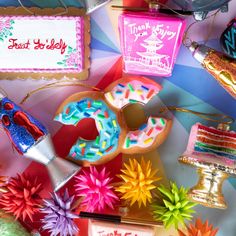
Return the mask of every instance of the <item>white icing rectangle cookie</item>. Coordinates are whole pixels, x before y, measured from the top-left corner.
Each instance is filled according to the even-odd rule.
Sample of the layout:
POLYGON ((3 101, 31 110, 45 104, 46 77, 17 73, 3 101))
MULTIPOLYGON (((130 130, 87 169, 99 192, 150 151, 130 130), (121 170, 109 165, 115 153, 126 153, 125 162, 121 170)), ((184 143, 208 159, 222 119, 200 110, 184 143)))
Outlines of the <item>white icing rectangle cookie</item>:
POLYGON ((0 72, 10 72, 57 73, 79 73, 83 71, 84 65, 84 19, 80 16, 2 16, 0 19, 0 72))

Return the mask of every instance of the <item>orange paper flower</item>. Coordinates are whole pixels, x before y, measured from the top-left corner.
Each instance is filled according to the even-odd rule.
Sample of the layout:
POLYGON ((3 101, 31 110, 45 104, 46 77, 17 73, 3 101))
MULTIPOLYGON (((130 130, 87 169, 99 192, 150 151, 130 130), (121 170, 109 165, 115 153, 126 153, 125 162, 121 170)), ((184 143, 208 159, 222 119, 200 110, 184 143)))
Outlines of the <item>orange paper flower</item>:
POLYGON ((119 175, 119 177, 123 180, 120 185, 120 186, 116 188, 116 191, 121 193, 122 195, 121 199, 123 199, 129 202, 130 202, 131 207, 135 202, 137 202, 139 207, 141 207, 142 203, 145 207, 147 203, 147 202, 151 203, 152 197, 151 190, 155 189, 156 187, 153 182, 160 180, 158 179, 161 179, 156 176, 157 170, 153 169, 152 170, 152 165, 150 160, 146 162, 142 157, 141 163, 140 163, 135 159, 129 159, 129 164, 124 164, 125 168, 120 171, 124 174, 119 175))
POLYGON ((205 221, 205 223, 202 222, 200 218, 199 217, 196 221, 195 225, 191 224, 187 227, 187 231, 188 232, 184 233, 180 230, 178 230, 179 234, 179 236, 215 236, 217 234, 218 230, 217 228, 215 229, 214 230, 213 225, 209 225, 208 221, 205 221))

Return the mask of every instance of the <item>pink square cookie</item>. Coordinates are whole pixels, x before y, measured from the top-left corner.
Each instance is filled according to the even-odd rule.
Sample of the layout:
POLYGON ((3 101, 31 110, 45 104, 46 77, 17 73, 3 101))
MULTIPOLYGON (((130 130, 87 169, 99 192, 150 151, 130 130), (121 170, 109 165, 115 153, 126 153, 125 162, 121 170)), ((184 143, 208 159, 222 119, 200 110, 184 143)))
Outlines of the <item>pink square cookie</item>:
POLYGON ((123 13, 119 19, 120 40, 124 66, 124 72, 135 74, 162 76, 166 77, 171 76, 173 68, 179 49, 181 45, 185 27, 185 21, 180 18, 162 14, 140 13, 123 13))

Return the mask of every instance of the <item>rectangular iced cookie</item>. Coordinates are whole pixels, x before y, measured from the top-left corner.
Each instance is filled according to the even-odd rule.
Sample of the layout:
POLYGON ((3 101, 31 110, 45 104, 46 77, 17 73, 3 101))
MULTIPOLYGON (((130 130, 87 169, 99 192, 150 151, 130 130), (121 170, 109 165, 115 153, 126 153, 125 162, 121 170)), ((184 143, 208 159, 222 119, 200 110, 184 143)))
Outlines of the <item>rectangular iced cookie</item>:
POLYGON ((63 78, 64 76, 71 78, 73 77, 85 79, 88 73, 84 73, 88 68, 88 63, 87 59, 88 55, 87 42, 89 41, 84 39, 88 38, 86 32, 89 30, 84 26, 89 24, 82 15, 68 16, 60 16, 42 15, 32 16, 18 15, 14 16, 8 15, 0 16, 0 73, 5 73, 14 79, 15 72, 23 79, 23 74, 27 73, 31 77, 50 77, 63 78))

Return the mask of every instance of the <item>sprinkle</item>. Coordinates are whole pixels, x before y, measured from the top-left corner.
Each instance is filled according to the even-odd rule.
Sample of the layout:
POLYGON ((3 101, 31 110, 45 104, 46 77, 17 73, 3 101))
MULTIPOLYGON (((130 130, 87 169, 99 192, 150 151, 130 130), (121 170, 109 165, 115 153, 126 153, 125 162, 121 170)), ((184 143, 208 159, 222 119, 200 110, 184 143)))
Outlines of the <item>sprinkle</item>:
POLYGON ((143 91, 141 90, 137 90, 137 93, 140 95, 144 94, 143 93, 143 91))
POLYGON ((103 150, 106 146, 106 141, 103 141, 102 144, 102 145, 103 150))
POLYGON ((102 130, 103 128, 102 122, 100 121, 98 121, 98 126, 99 130, 102 130))
POLYGON ((152 90, 148 91, 150 92, 148 93, 146 98, 149 99, 154 93, 155 92, 153 88, 152 90))
POLYGON ((126 87, 125 86, 125 85, 119 83, 118 86, 120 86, 122 88, 126 87))
POLYGON ((67 115, 69 114, 70 110, 70 108, 68 107, 65 112, 67 115))
POLYGON ((137 103, 137 100, 133 99, 129 99, 129 102, 132 103, 137 103))
POLYGON ((96 106, 102 106, 102 102, 100 101, 95 101, 92 103, 96 106))
POLYGON ((158 126, 157 125, 156 130, 161 131, 162 129, 162 128, 158 126))
POLYGON ((90 113, 84 112, 84 116, 86 117, 90 117, 92 115, 88 114, 90 113))
POLYGON ((88 153, 87 152, 86 157, 91 158, 95 156, 95 153, 88 153))
POLYGON ((126 142, 126 147, 127 149, 130 145, 130 139, 131 138, 127 137, 126 142))
POLYGON ((101 114, 98 114, 98 118, 103 119, 105 118, 105 116, 101 114))
POLYGON ((145 144, 150 144, 148 143, 152 142, 153 138, 149 138, 145 140, 144 143, 145 144))
POLYGON ((82 110, 79 105, 76 105, 76 109, 80 112, 82 112, 82 110))
POLYGON ((113 101, 114 99, 113 95, 109 92, 107 94, 109 100, 113 101))
POLYGON ((95 142, 96 145, 99 145, 100 141, 100 136, 97 136, 95 142))
POLYGON ((130 91, 128 89, 127 91, 126 89, 125 98, 128 99, 130 91))
POLYGON ((112 128, 112 125, 109 121, 107 124, 109 128, 112 128))
POLYGON ((82 156, 84 156, 85 152, 85 148, 82 148, 81 153, 82 156))
POLYGON ((109 118, 109 115, 107 111, 105 111, 104 114, 105 118, 109 118))
POLYGON ((101 110, 99 109, 97 110, 92 114, 96 116, 97 114, 101 112, 101 110))
POLYGON ((106 131, 106 132, 103 133, 109 138, 111 137, 111 134, 110 133, 106 131))
POLYGON ((78 146, 81 148, 82 148, 86 146, 86 143, 83 143, 78 146))
POLYGON ((165 121, 162 117, 160 120, 161 125, 164 126, 165 125, 165 121))
POLYGON ((117 94, 121 94, 124 93, 120 90, 117 90, 116 93, 117 94))
POLYGON ((99 148, 92 147, 89 149, 93 152, 98 152, 99 150, 99 148))
POLYGON ((145 90, 149 91, 149 87, 148 89, 147 87, 142 85, 141 87, 145 90))
POLYGON ((108 152, 112 150, 113 146, 111 146, 105 150, 107 151, 105 152, 108 152))
POLYGON ((130 140, 131 144, 137 144, 137 140, 131 140, 131 142, 130 140))
POLYGON ((100 156, 104 155, 100 152, 95 153, 100 156))
POLYGON ((116 120, 112 120, 112 123, 114 127, 118 127, 117 126, 116 120))
POLYGON ((155 119, 153 118, 151 118, 151 121, 154 126, 156 123, 155 119))
POLYGON ((152 128, 147 132, 147 136, 150 136, 153 131, 154 128, 152 128))
POLYGON ((91 108, 91 101, 88 101, 87 107, 90 108, 91 108))
POLYGON ((144 130, 147 126, 146 122, 145 124, 141 125, 139 129, 140 131, 144 130))
POLYGON ((71 156, 74 158, 75 156, 76 158, 76 152, 74 152, 71 156))
POLYGON ((80 105, 84 103, 86 101, 84 100, 80 100, 82 101, 78 101, 77 104, 80 105))
POLYGON ((128 84, 129 89, 132 93, 133 92, 135 91, 131 84, 128 84))

